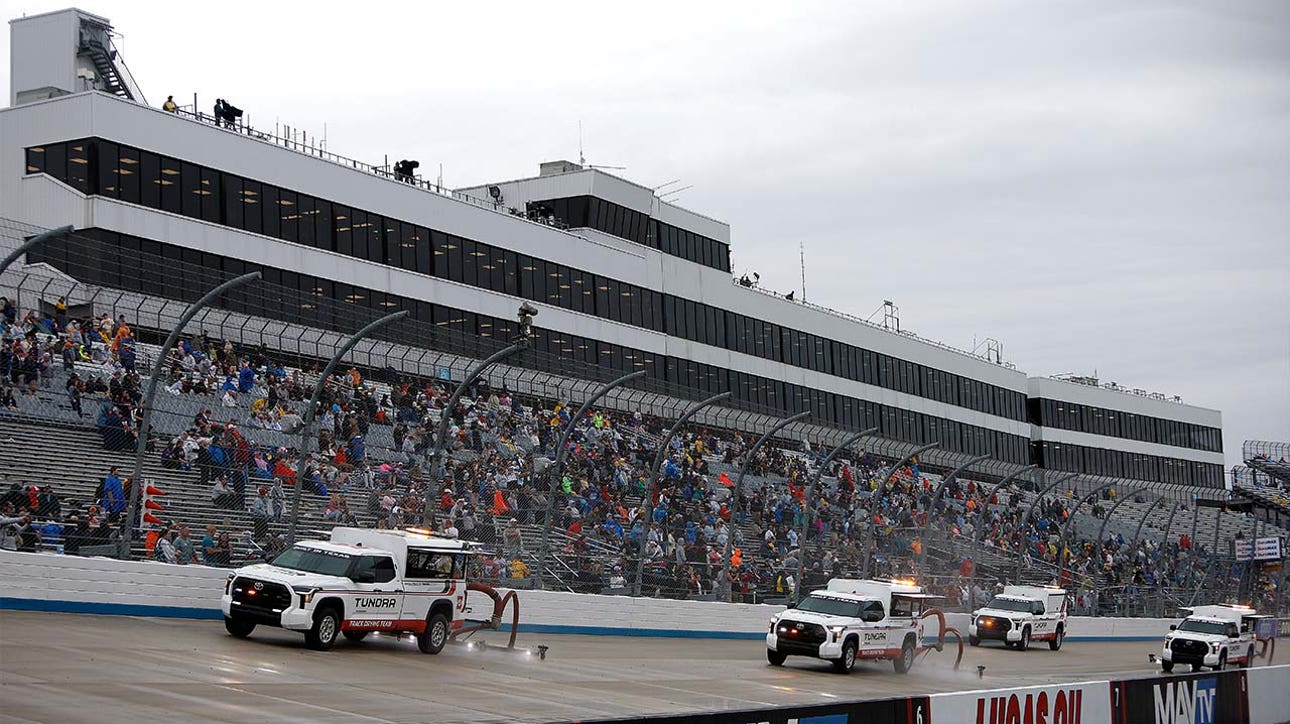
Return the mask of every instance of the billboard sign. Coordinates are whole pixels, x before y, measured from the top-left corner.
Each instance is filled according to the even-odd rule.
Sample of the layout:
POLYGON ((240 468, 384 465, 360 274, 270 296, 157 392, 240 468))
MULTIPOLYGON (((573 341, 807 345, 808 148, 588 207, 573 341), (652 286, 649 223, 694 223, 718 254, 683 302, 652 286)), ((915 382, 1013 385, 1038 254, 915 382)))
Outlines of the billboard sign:
POLYGON ((1260 561, 1281 559, 1283 554, 1282 541, 1280 537, 1265 537, 1254 539, 1237 539, 1233 540, 1234 548, 1234 556, 1239 560, 1249 560, 1260 561))
POLYGON ((1113 722, 1132 722, 1146 724, 1249 724, 1249 715, 1245 671, 1231 671, 1194 674, 1111 682, 1111 705, 1114 712, 1113 722))
POLYGON ((1110 721, 1111 714, 1107 692, 1107 681, 1020 688, 932 695, 932 721, 938 724, 1007 724, 1016 723, 1077 724, 1096 724, 1110 721))

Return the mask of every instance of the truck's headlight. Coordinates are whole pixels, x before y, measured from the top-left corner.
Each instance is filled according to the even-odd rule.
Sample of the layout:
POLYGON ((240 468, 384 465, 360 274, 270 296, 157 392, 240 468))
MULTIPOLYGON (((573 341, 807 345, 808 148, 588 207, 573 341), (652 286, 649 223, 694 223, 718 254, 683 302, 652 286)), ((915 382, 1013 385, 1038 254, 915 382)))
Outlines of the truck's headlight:
POLYGON ((1220 643, 1211 643, 1212 654, 1213 653, 1217 654, 1220 651, 1221 645, 1220 643))
POLYGON ((837 642, 842 633, 845 631, 846 627, 841 625, 836 625, 832 626, 829 626, 828 629, 832 634, 832 641, 837 642))
POLYGON ((235 578, 235 574, 230 573, 226 579, 225 594, 228 595, 231 590, 231 585, 235 578))
POLYGON ((315 587, 305 586, 293 586, 293 591, 300 595, 302 604, 302 606, 310 603, 312 598, 319 589, 315 587))
POLYGON ((769 629, 771 633, 774 633, 777 625, 777 619, 773 618, 769 620, 769 629))

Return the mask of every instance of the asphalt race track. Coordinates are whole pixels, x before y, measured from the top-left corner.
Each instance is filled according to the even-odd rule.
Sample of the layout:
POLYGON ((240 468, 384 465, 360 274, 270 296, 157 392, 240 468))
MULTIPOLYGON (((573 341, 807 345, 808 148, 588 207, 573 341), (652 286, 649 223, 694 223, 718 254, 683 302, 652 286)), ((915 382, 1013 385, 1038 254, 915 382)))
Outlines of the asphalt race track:
MULTIPOLYGON (((833 674, 826 663, 791 657, 783 669, 767 666, 762 642, 749 641, 542 635, 520 636, 520 646, 549 645, 546 660, 499 651, 452 646, 436 657, 418 653, 414 641, 375 636, 356 644, 341 640, 330 653, 307 651, 299 634, 261 627, 246 641, 227 636, 221 622, 0 611, 0 722, 330 722, 477 722, 538 721, 797 704, 1144 675, 1157 670, 1146 657, 1160 648, 1155 642, 1068 642, 1059 653, 1042 644, 1025 653, 1004 649, 998 643, 967 650, 960 671, 951 670, 952 653, 930 654, 908 676, 895 675, 889 662, 860 663, 849 676, 833 674), (986 666, 984 678, 977 679, 976 665, 986 666)), ((502 644, 502 635, 492 632, 490 641, 502 644)))

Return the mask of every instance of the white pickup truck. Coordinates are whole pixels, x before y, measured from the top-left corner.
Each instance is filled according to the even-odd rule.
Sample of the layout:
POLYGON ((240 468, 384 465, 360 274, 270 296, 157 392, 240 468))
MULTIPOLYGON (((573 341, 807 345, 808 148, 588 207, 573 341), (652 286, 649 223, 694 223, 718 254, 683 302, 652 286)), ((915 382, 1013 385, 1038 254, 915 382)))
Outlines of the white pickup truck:
POLYGON ((1064 589, 1054 587, 1013 585, 1007 586, 984 607, 973 612, 968 628, 969 644, 975 647, 983 640, 1002 640, 1007 647, 1015 647, 1023 651, 1029 648, 1031 641, 1046 640, 1053 651, 1060 650, 1067 632, 1067 595, 1064 589))
POLYGON ((433 654, 441 651, 454 627, 464 624, 467 592, 465 578, 466 557, 472 553, 467 543, 414 529, 391 531, 339 527, 332 530, 330 541, 302 541, 275 558, 271 563, 250 565, 231 572, 220 601, 226 628, 233 637, 246 638, 260 624, 303 632, 309 648, 330 650, 340 635, 358 642, 371 632, 415 634, 420 651, 433 654))
POLYGON ((813 592, 798 604, 771 618, 766 641, 768 662, 776 667, 782 665, 788 655, 803 655, 832 661, 835 671, 846 673, 852 669, 857 659, 892 660, 895 672, 905 673, 910 669, 923 637, 923 622, 920 618, 927 603, 941 598, 926 593, 912 581, 832 579, 825 590, 813 592))
POLYGON ((1255 650, 1255 635, 1253 622, 1261 617, 1251 607, 1236 605, 1207 605, 1184 608, 1191 613, 1179 624, 1170 626, 1170 633, 1164 637, 1161 664, 1164 673, 1172 672, 1175 664, 1190 664, 1193 672, 1207 666, 1220 671, 1229 663, 1248 668, 1253 662, 1255 650))

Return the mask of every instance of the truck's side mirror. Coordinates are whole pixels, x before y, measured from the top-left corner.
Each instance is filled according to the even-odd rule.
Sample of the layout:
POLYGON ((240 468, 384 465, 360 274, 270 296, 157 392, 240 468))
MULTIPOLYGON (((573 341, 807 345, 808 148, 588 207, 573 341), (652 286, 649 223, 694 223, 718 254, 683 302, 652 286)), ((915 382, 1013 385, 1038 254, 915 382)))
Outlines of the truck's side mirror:
POLYGON ((790 609, 794 609, 798 606, 797 605, 796 601, 790 600, 787 604, 787 608, 790 609))
POLYGON ((1170 625, 1169 628, 1170 631, 1174 631, 1178 629, 1177 625, 1170 625))

